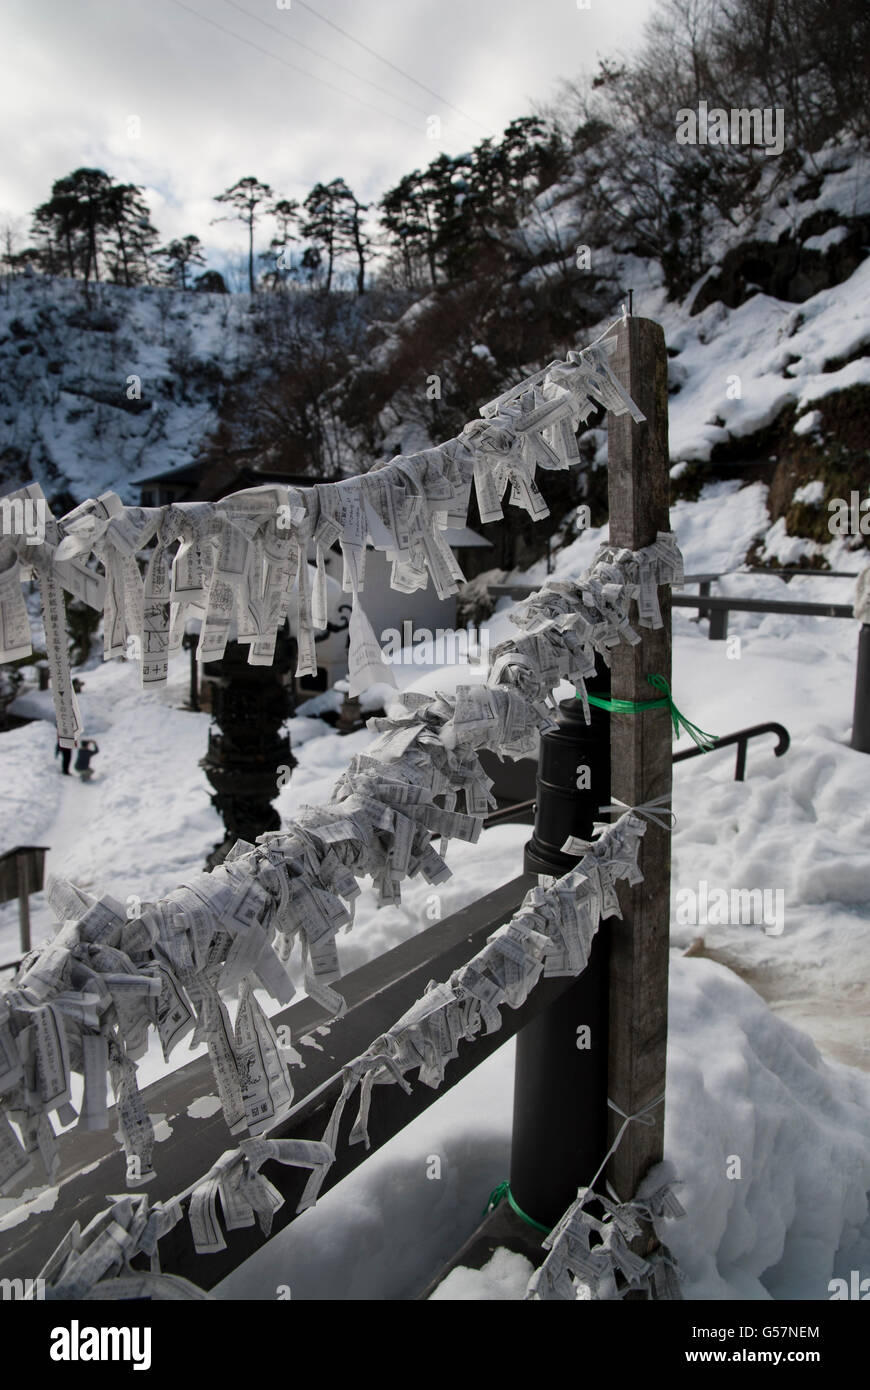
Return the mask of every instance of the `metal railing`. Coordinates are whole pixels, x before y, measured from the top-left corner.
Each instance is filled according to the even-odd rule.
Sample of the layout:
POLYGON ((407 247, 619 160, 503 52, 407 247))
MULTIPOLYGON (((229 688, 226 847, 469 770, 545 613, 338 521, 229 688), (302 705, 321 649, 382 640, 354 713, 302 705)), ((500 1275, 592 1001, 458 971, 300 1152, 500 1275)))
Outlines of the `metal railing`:
MULTIPOLYGON (((749 740, 766 733, 774 733, 777 737, 777 744, 774 750, 775 757, 781 757, 790 747, 790 735, 783 725, 776 722, 769 722, 745 728, 717 739, 710 751, 715 751, 726 746, 737 745, 734 781, 745 781, 746 751, 749 740)), ((675 764, 701 755, 706 751, 698 746, 688 750, 675 754, 673 760, 675 764)))
MULTIPOLYGON (((773 754, 779 758, 789 749, 791 740, 789 732, 781 723, 771 721, 742 729, 716 739, 711 751, 715 751, 728 746, 737 745, 734 781, 745 781, 746 751, 749 741, 766 733, 775 734, 778 740, 773 754)), ((536 806, 536 800, 532 797, 498 809, 484 819, 485 829, 525 818, 533 814, 536 806)), ((674 764, 702 755, 706 750, 698 747, 673 754, 674 764)))

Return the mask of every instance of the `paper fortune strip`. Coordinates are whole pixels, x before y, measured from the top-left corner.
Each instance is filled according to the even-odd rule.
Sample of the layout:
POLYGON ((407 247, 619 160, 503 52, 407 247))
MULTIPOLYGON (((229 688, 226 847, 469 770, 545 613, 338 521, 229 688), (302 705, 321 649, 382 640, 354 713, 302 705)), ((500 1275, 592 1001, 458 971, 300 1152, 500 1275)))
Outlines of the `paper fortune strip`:
MULTIPOLYGON (((622 878, 632 885, 643 881, 638 866, 639 843, 647 824, 629 810, 612 825, 604 826, 579 863, 548 890, 532 888, 509 924, 497 930, 482 950, 444 982, 432 984, 412 1008, 363 1053, 343 1069, 343 1086, 322 1139, 325 1146, 335 1152, 343 1113, 354 1091, 359 1090, 359 1108, 348 1142, 368 1144, 367 1123, 374 1085, 397 1083, 410 1090, 404 1074, 418 1068, 420 1082, 436 1089, 443 1080, 447 1063, 458 1055, 458 1043, 501 1028, 501 1007, 520 1008, 541 977, 579 975, 586 967, 594 935, 602 919, 620 914, 614 884, 622 878)), ((315 1202, 328 1168, 312 1172, 299 1205, 300 1212, 315 1202)))
POLYGON ((530 1278, 525 1296, 527 1301, 571 1301, 579 1299, 620 1299, 632 1291, 641 1291, 654 1300, 680 1299, 681 1272, 663 1247, 644 1259, 631 1250, 630 1243, 642 1234, 641 1217, 649 1224, 655 1216, 684 1217, 685 1212, 672 1190, 674 1183, 666 1183, 648 1196, 620 1204, 588 1188, 581 1188, 576 1199, 542 1243, 549 1253, 543 1263, 530 1278), (603 1214, 598 1218, 585 1208, 592 1202, 603 1214))
POLYGON ((173 1300, 207 1299, 211 1296, 187 1280, 160 1272, 159 1240, 183 1219, 186 1210, 197 1254, 214 1253, 227 1248, 218 1217, 219 1203, 227 1231, 252 1226, 257 1222, 265 1236, 270 1235, 274 1215, 285 1199, 259 1170, 267 1160, 317 1170, 332 1162, 334 1155, 321 1144, 307 1141, 250 1139, 223 1154, 206 1175, 185 1192, 150 1207, 145 1193, 110 1198, 111 1205, 95 1217, 83 1231, 75 1223, 34 1281, 48 1299, 59 1301, 126 1300, 130 1299, 173 1300), (133 1258, 143 1254, 149 1258, 150 1272, 132 1268, 133 1258))

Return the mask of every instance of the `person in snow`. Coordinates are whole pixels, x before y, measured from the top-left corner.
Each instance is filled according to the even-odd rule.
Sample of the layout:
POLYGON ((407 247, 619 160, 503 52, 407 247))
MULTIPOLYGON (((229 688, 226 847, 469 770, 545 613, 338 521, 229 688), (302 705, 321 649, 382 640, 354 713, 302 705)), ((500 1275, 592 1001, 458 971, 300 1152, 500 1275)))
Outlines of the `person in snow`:
POLYGON ((89 781, 93 775, 93 771, 90 766, 90 762, 93 756, 100 751, 95 740, 91 739, 84 739, 79 747, 76 758, 75 769, 80 775, 82 781, 89 781))
POLYGON ((63 775, 69 775, 70 768, 71 754, 72 750, 68 748, 63 748, 58 741, 56 745, 55 756, 61 755, 62 771, 63 775))

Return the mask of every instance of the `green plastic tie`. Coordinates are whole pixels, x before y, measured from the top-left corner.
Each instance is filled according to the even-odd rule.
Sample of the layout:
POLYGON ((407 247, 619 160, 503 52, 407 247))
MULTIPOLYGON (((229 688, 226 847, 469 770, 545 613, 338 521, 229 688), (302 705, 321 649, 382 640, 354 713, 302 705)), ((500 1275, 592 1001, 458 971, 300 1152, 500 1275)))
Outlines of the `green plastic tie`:
MULTIPOLYGON (((675 737, 679 738, 681 725, 700 749, 706 752, 714 748, 718 740, 718 736, 706 733, 684 716, 674 703, 668 682, 663 676, 653 674, 646 677, 647 683, 663 693, 661 698, 647 701, 632 701, 623 699, 605 698, 587 692, 588 703, 615 713, 641 713, 647 710, 667 708, 671 715, 675 737)), ((581 699, 579 694, 575 697, 581 699)))
POLYGON ((506 1197, 512 1210, 528 1225, 545 1234, 549 1234, 552 1228, 536 1221, 521 1209, 514 1198, 510 1188, 509 1180, 505 1180, 496 1186, 491 1193, 483 1215, 484 1217, 497 1208, 501 1201, 506 1197))

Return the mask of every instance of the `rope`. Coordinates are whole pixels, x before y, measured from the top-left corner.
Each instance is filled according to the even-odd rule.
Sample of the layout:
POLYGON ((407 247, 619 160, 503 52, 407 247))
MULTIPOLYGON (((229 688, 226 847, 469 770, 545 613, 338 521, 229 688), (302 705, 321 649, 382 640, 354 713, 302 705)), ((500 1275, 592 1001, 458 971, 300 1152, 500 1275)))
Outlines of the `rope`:
MULTIPOLYGON (((716 744, 718 736, 706 733, 684 716, 673 700, 669 684, 663 676, 653 674, 646 677, 647 683, 663 693, 661 698, 645 701, 636 701, 614 698, 605 698, 587 692, 587 699, 589 703, 613 713, 641 713, 648 710, 667 708, 671 715, 675 737, 679 738, 681 725, 702 751, 710 751, 716 744)), ((575 697, 581 699, 579 694, 575 697)))
MULTIPOLYGON (((626 1114, 609 1097, 606 1104, 622 1118, 623 1122, 612 1144, 591 1181, 586 1186, 586 1197, 580 1202, 581 1207, 592 1193, 594 1186, 612 1156, 617 1150, 630 1123, 635 1121, 651 1127, 655 1122, 649 1112, 665 1101, 664 1092, 634 1114, 626 1114)), ((505 1197, 514 1211, 524 1222, 537 1230, 550 1235, 551 1228, 536 1221, 521 1209, 512 1194, 508 1180, 504 1180, 493 1189, 483 1213, 484 1217, 497 1208, 505 1197)), ((616 1200, 621 1201, 608 1182, 607 1187, 616 1200)))
POLYGON ((655 1122, 649 1112, 664 1102, 666 1093, 662 1092, 659 1096, 638 1111, 632 1114, 627 1114, 608 1097, 607 1106, 624 1119, 613 1143, 601 1163, 596 1173, 587 1186, 587 1197, 592 1193, 594 1186, 612 1156, 617 1150, 630 1123, 635 1121, 651 1127, 655 1122))
POLYGON ((548 1226, 538 1222, 522 1210, 516 1201, 511 1191, 509 1181, 505 1180, 493 1189, 483 1213, 483 1217, 487 1215, 498 1207, 501 1201, 506 1197, 510 1206, 519 1217, 527 1224, 542 1233, 549 1234, 552 1228, 548 1226))

